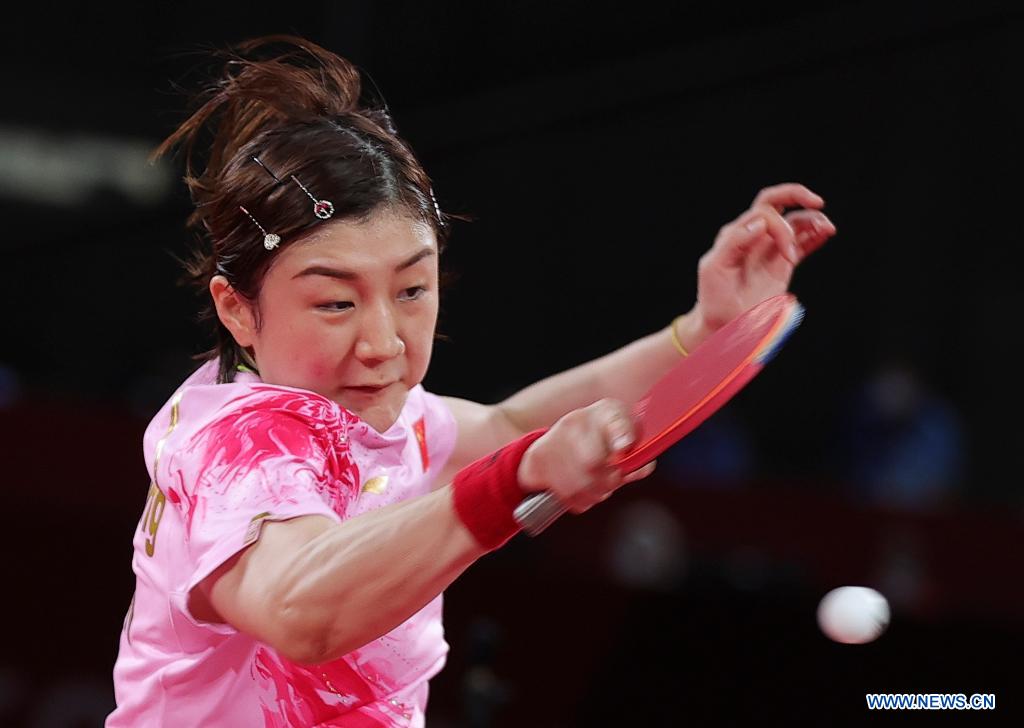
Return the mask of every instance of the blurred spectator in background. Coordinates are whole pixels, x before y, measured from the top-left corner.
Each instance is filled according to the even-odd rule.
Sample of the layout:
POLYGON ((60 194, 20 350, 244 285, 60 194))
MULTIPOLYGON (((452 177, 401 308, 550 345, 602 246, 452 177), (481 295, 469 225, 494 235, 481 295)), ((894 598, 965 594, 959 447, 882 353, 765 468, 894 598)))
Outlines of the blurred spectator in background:
POLYGON ((963 429, 959 415, 950 403, 928 388, 915 367, 903 359, 888 359, 882 363, 858 390, 854 399, 843 411, 834 448, 836 470, 855 498, 877 504, 915 509, 930 509, 950 499, 964 472, 966 458, 963 429))
POLYGON ((498 676, 494 668, 495 655, 503 639, 502 628, 498 622, 485 617, 477 617, 469 626, 469 663, 462 680, 462 705, 463 717, 462 728, 487 728, 493 725, 502 707, 508 703, 512 696, 512 686, 498 676))
POLYGON ((613 582, 622 588, 669 592, 677 588, 686 576, 688 564, 685 532, 681 522, 671 510, 657 500, 645 499, 631 502, 619 508, 613 516, 607 550, 607 562, 613 582))
POLYGON ((22 389, 20 379, 16 371, 12 368, 0 363, 0 410, 14 405, 20 397, 22 389))
POLYGON ((718 412, 669 449, 658 458, 658 471, 683 487, 695 484, 713 487, 738 486, 748 482, 754 474, 756 465, 753 445, 748 431, 742 422, 729 408, 718 412))

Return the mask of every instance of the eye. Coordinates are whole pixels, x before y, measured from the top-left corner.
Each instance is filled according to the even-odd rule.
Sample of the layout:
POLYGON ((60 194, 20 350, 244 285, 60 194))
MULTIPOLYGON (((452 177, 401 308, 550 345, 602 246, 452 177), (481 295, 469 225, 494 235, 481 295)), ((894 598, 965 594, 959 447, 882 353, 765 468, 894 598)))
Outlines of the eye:
POLYGON ((399 298, 403 300, 415 300, 421 297, 426 290, 425 287, 419 286, 413 286, 415 287, 406 288, 400 293, 399 298))
POLYGON ((344 301, 337 301, 319 305, 318 308, 324 310, 334 312, 338 312, 350 309, 355 306, 352 302, 344 301))

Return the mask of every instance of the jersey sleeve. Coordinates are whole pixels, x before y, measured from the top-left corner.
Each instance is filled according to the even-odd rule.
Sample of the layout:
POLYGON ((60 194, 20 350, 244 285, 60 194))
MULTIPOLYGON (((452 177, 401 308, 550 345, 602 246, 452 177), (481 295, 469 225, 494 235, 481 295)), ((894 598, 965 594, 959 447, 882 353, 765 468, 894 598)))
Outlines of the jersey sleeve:
POLYGON ((357 493, 358 475, 348 450, 345 425, 336 411, 321 405, 311 407, 308 399, 290 393, 251 402, 218 417, 197 433, 190 444, 189 457, 196 466, 194 488, 185 522, 189 563, 192 569, 183 590, 191 589, 232 556, 258 540, 263 523, 268 520, 285 520, 299 516, 322 515, 340 523, 357 493))

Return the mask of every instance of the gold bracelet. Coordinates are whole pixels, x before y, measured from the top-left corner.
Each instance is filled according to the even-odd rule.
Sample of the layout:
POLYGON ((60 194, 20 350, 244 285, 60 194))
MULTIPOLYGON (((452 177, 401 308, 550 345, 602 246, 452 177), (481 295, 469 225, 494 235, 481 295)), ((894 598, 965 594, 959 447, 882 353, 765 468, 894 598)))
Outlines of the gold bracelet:
POLYGON ((684 357, 688 356, 688 353, 679 340, 676 330, 676 325, 679 320, 683 318, 686 314, 677 316, 671 323, 669 328, 673 344, 681 354, 684 357))

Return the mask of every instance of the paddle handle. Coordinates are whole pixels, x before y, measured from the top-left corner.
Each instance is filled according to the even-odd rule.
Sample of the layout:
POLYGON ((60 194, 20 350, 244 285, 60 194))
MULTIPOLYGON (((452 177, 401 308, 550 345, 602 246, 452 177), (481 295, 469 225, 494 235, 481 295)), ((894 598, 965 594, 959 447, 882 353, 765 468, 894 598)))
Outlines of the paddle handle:
POLYGON ((526 497, 516 508, 513 514, 516 521, 530 537, 538 535, 568 510, 556 497, 549 492, 543 492, 526 497))

